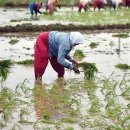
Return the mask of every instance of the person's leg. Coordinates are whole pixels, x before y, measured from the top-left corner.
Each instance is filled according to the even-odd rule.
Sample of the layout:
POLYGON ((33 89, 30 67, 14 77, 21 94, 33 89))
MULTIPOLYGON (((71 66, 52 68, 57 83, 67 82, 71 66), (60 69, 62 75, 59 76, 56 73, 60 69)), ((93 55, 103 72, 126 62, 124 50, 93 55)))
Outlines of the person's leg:
POLYGON ((81 11, 83 7, 83 5, 79 2, 78 8, 79 6, 78 12, 82 12, 81 11))
POLYGON ((86 13, 87 9, 87 5, 84 6, 84 10, 86 13))
POLYGON ((97 6, 97 0, 95 0, 93 4, 94 10, 94 12, 97 6))
POLYGON ((58 77, 64 77, 64 75, 65 71, 63 66, 57 62, 57 57, 52 57, 50 60, 51 65, 56 72, 58 73, 58 77))
POLYGON ((36 44, 34 48, 34 64, 35 80, 39 82, 40 82, 41 78, 42 80, 42 75, 43 75, 47 66, 49 57, 48 50, 48 35, 49 33, 47 32, 43 32, 45 33, 40 34, 38 38, 37 39, 36 44))
POLYGON ((49 4, 48 7, 50 15, 53 15, 54 11, 54 5, 53 4, 49 4))
POLYGON ((34 5, 30 4, 29 7, 31 15, 32 18, 33 15, 33 6, 34 5))

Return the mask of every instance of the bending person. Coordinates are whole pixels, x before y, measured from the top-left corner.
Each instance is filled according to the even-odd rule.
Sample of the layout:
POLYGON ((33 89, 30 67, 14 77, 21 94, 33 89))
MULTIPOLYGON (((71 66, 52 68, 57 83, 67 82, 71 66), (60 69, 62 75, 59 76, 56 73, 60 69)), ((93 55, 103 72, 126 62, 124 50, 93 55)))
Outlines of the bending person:
POLYGON ((38 4, 40 3, 37 3, 33 2, 29 4, 30 11, 32 18, 35 11, 35 14, 37 17, 37 13, 43 14, 42 13, 40 10, 41 6, 42 8, 42 3, 38 4))
POLYGON ((34 49, 34 65, 35 77, 36 83, 41 83, 42 81, 42 76, 44 73, 48 63, 49 60, 51 64, 51 65, 56 72, 57 72, 59 78, 60 77, 64 77, 65 70, 63 69, 66 68, 67 68, 74 71, 76 73, 80 73, 79 69, 76 67, 78 67, 78 63, 73 59, 69 56, 69 54, 73 47, 75 47, 75 46, 83 43, 83 36, 81 33, 77 32, 66 33, 62 32, 52 31, 50 32, 43 32, 38 36, 34 49))

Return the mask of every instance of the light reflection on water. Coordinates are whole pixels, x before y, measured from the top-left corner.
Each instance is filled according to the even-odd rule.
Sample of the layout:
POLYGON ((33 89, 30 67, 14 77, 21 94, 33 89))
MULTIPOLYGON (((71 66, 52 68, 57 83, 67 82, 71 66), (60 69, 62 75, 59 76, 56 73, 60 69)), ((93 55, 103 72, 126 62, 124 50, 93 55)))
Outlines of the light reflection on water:
MULTIPOLYGON (((84 34, 85 39, 86 39, 83 45, 76 46, 74 50, 69 54, 72 55, 76 49, 81 49, 84 53, 86 56, 83 60, 83 61, 95 63, 99 71, 98 75, 104 75, 109 76, 113 71, 119 75, 123 75, 124 71, 115 68, 115 65, 121 63, 126 63, 130 65, 129 54, 130 56, 130 43, 129 45, 130 38, 121 39, 121 49, 120 54, 116 54, 116 50, 118 47, 118 38, 112 37, 113 34, 102 33, 100 34, 90 34, 88 35, 84 34), (89 45, 90 45, 91 41, 100 44, 96 47, 98 48, 91 49, 89 45)), ((0 58, 5 59, 11 58, 12 60, 17 61, 28 59, 33 59, 32 54, 33 54, 33 50, 36 39, 37 36, 33 36, 33 41, 30 37, 19 38, 18 37, 19 41, 16 45, 11 45, 8 43, 12 37, 0 37, 0 45, 1 43, 0 52, 0 58), (28 50, 26 49, 29 48, 28 50)), ((18 83, 23 81, 24 79, 28 79, 32 87, 34 83, 34 77, 33 66, 28 67, 20 65, 15 65, 12 69, 6 82, 6 86, 13 86, 10 88, 14 88, 18 83)), ((53 70, 50 64, 49 64, 43 76, 43 82, 47 83, 47 84, 51 83, 55 80, 57 79, 57 74, 53 70)), ((71 71, 66 70, 65 79, 74 78, 79 78, 83 79, 83 73, 79 74, 81 75, 76 75, 71 71)), ((126 71, 129 73, 130 71, 126 71)))

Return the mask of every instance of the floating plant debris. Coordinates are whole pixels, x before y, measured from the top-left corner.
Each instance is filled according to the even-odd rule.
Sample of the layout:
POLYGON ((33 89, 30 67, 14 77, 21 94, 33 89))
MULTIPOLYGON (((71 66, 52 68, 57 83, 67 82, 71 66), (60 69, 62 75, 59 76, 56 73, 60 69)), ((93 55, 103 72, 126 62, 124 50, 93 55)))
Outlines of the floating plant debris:
POLYGON ((13 45, 19 42, 19 40, 17 39, 12 39, 8 42, 12 45, 13 45))
POLYGON ((18 64, 27 65, 33 65, 33 63, 34 61, 30 59, 25 59, 27 60, 15 62, 18 64))
POLYGON ((128 38, 130 36, 127 34, 115 34, 111 36, 115 37, 124 38, 128 38))
POLYGON ((80 50, 75 50, 73 57, 77 59, 81 59, 85 57, 84 53, 80 50))
POLYGON ((126 64, 118 64, 114 67, 124 70, 126 70, 130 69, 130 66, 126 64))

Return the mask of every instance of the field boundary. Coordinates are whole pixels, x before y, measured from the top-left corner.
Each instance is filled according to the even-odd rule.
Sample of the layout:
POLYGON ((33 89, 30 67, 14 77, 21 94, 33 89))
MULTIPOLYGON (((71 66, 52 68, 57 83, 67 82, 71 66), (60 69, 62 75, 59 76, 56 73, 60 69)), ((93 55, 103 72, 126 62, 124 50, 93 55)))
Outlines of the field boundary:
POLYGON ((75 25, 71 24, 65 25, 61 24, 57 24, 41 25, 34 25, 30 23, 25 24, 13 26, 10 26, 12 25, 8 26, 0 27, 0 33, 8 33, 13 32, 11 33, 20 32, 34 32, 49 31, 94 31, 98 30, 100 31, 107 30, 111 32, 113 32, 115 30, 123 31, 128 30, 130 29, 130 25, 129 23, 124 25, 125 24, 121 24, 105 25, 75 25))

